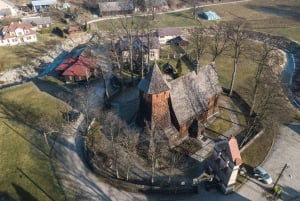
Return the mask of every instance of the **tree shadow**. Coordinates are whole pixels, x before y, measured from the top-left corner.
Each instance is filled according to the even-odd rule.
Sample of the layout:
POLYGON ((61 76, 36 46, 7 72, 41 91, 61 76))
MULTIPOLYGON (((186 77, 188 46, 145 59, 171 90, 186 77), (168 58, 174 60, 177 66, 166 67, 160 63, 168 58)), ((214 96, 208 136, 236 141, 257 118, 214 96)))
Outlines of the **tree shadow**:
POLYGON ((187 12, 176 12, 168 13, 165 15, 169 16, 174 17, 179 17, 189 19, 194 19, 194 16, 192 14, 192 10, 190 14, 187 14, 187 12))
MULTIPOLYGON (((17 170, 24 176, 37 188, 52 201, 55 201, 55 199, 48 193, 37 183, 26 174, 23 170, 18 167, 17 166, 17 170)), ((31 200, 31 199, 24 199, 24 201, 31 200)), ((14 185, 14 183, 11 184, 14 185)), ((22 191, 19 192, 22 193, 22 191)), ((34 200, 35 200, 37 199, 32 199, 34 200)), ((33 196, 32 198, 34 198, 33 196)))
POLYGON ((284 200, 299 201, 300 199, 300 191, 299 189, 295 189, 288 186, 280 186, 282 191, 280 197, 283 201, 284 200))
POLYGON ((299 135, 300 135, 300 124, 290 124, 289 123, 288 128, 292 130, 299 135))
POLYGON ((15 201, 15 199, 9 195, 9 193, 5 191, 0 191, 0 200, 3 201, 15 201))
POLYGON ((13 183, 12 184, 12 185, 15 189, 19 197, 20 201, 38 201, 38 199, 36 198, 29 192, 22 187, 17 184, 13 183))

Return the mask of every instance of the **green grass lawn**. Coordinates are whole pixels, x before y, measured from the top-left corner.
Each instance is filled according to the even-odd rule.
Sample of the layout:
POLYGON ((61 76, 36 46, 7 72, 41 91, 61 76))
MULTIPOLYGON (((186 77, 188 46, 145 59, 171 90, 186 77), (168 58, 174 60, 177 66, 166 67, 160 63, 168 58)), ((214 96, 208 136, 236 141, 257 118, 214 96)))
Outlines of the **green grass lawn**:
POLYGON ((41 56, 51 49, 52 47, 62 40, 56 36, 49 34, 41 34, 39 35, 38 36, 38 41, 34 43, 30 43, 22 45, 12 46, 7 46, 0 47, 0 72, 9 69, 17 67, 31 62, 31 60, 35 59, 41 56))
POLYGON ((34 122, 38 123, 44 116, 62 121, 58 111, 68 107, 63 103, 44 93, 39 91, 37 87, 32 83, 28 83, 18 87, 6 90, 0 92, 0 115, 1 119, 0 124, 0 161, 0 195, 4 193, 15 200, 27 201, 36 200, 63 200, 62 196, 50 164, 49 155, 49 150, 41 133, 37 131, 36 126, 34 122))

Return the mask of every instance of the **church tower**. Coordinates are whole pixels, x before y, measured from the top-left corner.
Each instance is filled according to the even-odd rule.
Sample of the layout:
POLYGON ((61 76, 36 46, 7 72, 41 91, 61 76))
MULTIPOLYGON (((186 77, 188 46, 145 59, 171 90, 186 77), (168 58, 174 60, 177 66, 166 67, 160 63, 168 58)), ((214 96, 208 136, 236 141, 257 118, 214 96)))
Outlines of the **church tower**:
POLYGON ((162 74, 159 68, 156 63, 155 63, 148 73, 145 78, 142 79, 138 85, 139 90, 141 95, 140 112, 141 116, 145 119, 150 122, 151 128, 158 127, 163 129, 169 127, 171 123, 170 117, 169 106, 170 86, 168 82, 164 79, 162 74))

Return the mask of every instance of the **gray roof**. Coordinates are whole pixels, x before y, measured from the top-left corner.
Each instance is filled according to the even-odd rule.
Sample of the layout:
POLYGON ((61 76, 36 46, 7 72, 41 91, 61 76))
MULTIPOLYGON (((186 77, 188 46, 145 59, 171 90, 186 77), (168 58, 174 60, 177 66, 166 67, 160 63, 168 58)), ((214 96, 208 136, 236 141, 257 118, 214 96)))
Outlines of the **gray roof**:
POLYGON ((168 27, 170 28, 161 28, 157 30, 158 34, 158 36, 179 36, 180 34, 180 30, 176 28, 168 27))
POLYGON ((26 23, 31 24, 42 25, 51 24, 51 18, 49 17, 30 17, 28 18, 22 18, 21 21, 26 23))
POLYGON ((100 12, 104 12, 117 11, 130 11, 134 9, 133 4, 132 2, 100 2, 99 5, 100 12))
POLYGON ((0 9, 0 16, 1 16, 4 15, 2 16, 8 15, 12 15, 12 12, 10 8, 4 8, 0 9))
POLYGON ((170 94, 172 107, 179 124, 181 125, 198 115, 202 113, 208 109, 208 100, 218 94, 222 91, 215 68, 215 63, 211 63, 198 69, 198 72, 194 71, 191 72, 172 81, 171 82, 171 89, 170 94))
POLYGON ((33 6, 49 5, 55 4, 58 2, 55 0, 36 0, 31 2, 33 6))
POLYGON ((145 4, 147 8, 154 7, 168 6, 168 4, 166 0, 145 0, 145 4))
POLYGON ((147 73, 146 77, 141 80, 138 85, 138 88, 142 91, 148 94, 158 94, 162 92, 168 91, 170 90, 170 86, 168 82, 164 79, 162 74, 159 68, 156 63, 155 63, 148 73, 147 73))
MULTIPOLYGON (((133 46, 135 49, 139 49, 139 48, 143 47, 144 51, 147 51, 148 49, 148 38, 146 37, 134 37, 133 42, 133 46)), ((149 39, 150 49, 159 49, 160 47, 159 41, 158 37, 153 37, 152 35, 149 39)), ((129 49, 129 39, 125 37, 119 40, 119 47, 121 51, 124 51, 129 49)))

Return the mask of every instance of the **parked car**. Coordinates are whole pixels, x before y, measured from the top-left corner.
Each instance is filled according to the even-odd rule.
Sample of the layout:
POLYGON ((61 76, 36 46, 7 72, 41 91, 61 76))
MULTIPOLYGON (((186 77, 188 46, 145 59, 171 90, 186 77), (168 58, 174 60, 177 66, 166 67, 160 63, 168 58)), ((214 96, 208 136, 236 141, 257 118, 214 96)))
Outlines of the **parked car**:
POLYGON ((259 180, 267 184, 271 184, 273 182, 271 177, 267 171, 262 167, 260 166, 258 166, 253 169, 254 173, 254 176, 259 180))

